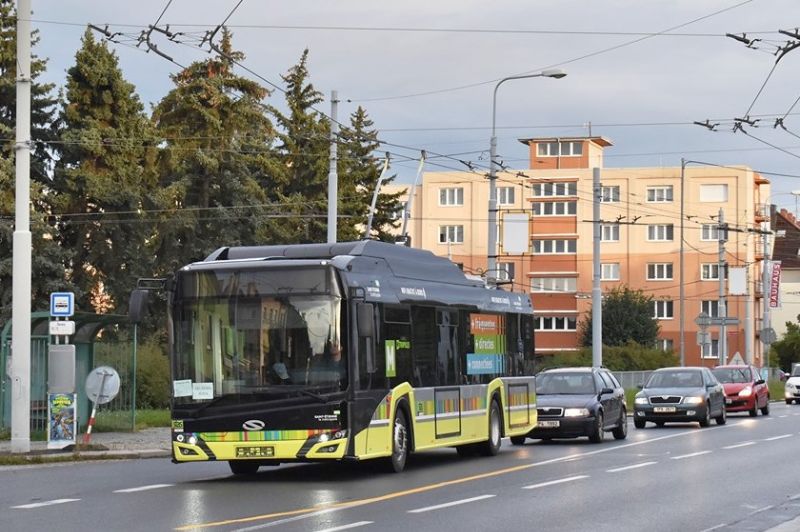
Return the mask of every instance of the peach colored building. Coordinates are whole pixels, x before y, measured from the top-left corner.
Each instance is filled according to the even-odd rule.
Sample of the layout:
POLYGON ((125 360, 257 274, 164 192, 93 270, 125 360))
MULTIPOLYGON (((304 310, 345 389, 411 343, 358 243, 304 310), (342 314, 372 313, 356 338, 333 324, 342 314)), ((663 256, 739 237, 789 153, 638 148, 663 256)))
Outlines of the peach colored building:
MULTIPOLYGON (((601 167, 602 196, 601 215, 601 255, 603 291, 624 284, 654 296, 654 317, 661 324, 660 346, 678 352, 680 324, 679 273, 681 168, 603 168, 603 151, 612 143, 603 137, 577 137, 573 138, 537 138, 520 140, 530 146, 530 168, 498 173, 498 265, 501 279, 512 280, 514 289, 528 291, 533 299, 537 325, 536 351, 542 355, 575 350, 578 346, 577 329, 591 303, 592 275, 592 167, 601 167), (529 233, 525 253, 507 253, 503 248, 503 222, 509 215, 527 216, 529 233)), ((731 230, 726 246, 728 267, 747 267, 748 296, 728 296, 727 316, 739 318, 739 325, 727 327, 729 360, 737 351, 744 359, 750 351, 757 366, 763 362, 757 335, 761 313, 761 236, 750 231, 767 222, 762 204, 770 194, 768 181, 747 167, 686 166, 685 173, 684 217, 685 299, 685 363, 713 365, 718 361, 718 327, 711 327, 712 345, 702 351, 697 344, 695 319, 702 310, 713 316, 718 312, 718 260, 717 213, 721 207, 731 230)), ((488 220, 488 181, 482 173, 454 172, 427 172, 415 190, 409 223, 412 245, 450 257, 468 272, 484 274, 487 262, 488 220)))

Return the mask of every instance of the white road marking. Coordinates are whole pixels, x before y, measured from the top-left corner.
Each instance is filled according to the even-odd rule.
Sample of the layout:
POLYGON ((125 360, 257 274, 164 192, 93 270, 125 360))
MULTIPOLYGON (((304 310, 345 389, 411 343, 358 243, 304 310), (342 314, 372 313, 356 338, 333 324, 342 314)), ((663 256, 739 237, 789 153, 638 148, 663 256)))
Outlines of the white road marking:
POLYGON ((694 457, 711 453, 710 449, 705 451, 701 451, 682 455, 671 457, 671 459, 676 460, 677 460, 694 457))
POLYGON ((359 522, 353 523, 345 525, 324 529, 317 532, 335 532, 359 527, 374 523, 371 521, 361 521, 359 522))
POLYGON ((792 434, 785 434, 783 435, 776 436, 774 437, 767 438, 763 441, 773 441, 785 438, 792 437, 792 434))
POLYGON ((787 415, 781 415, 777 417, 781 418, 785 418, 789 416, 787 415))
POLYGON ((751 516, 774 508, 774 505, 770 505, 755 510, 750 513, 751 516))
POLYGON ((28 504, 24 505, 13 506, 10 508, 17 509, 30 509, 44 507, 54 505, 62 504, 72 502, 80 501, 80 499, 68 499, 59 499, 28 504))
POLYGON ((747 441, 749 442, 744 442, 736 444, 723 447, 723 449, 727 450, 739 448, 747 446, 753 445, 757 442, 753 441, 747 441))
POLYGON ((589 475, 580 475, 576 476, 568 477, 556 480, 544 482, 527 486, 523 486, 522 489, 534 489, 564 483, 582 479, 589 478, 589 475))
POLYGON ((454 506, 465 504, 476 501, 496 497, 492 494, 485 495, 464 499, 454 501, 437 505, 420 508, 408 511, 408 513, 420 513, 424 512, 437 510, 454 506))
POLYGON ((124 489, 114 490, 113 493, 129 493, 145 491, 173 486, 173 484, 155 484, 151 485, 147 485, 138 487, 124 489))
POLYGON ((711 532, 713 531, 724 527, 728 525, 724 524, 719 524, 709 528, 705 529, 702 531, 700 532, 711 532))
POLYGON ((606 472, 611 473, 619 472, 639 468, 644 467, 658 463, 655 461, 651 461, 649 462, 645 462, 617 468, 607 470, 606 472))

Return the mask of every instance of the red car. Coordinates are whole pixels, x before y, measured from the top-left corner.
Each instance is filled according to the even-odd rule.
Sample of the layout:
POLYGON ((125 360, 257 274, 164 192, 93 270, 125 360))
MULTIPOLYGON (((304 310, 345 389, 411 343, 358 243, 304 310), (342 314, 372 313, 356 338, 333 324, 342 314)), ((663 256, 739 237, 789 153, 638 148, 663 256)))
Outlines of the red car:
POLYGON ((738 412, 747 411, 751 417, 757 416, 760 409, 763 415, 769 415, 769 389, 765 382, 760 376, 758 369, 750 365, 727 365, 716 367, 712 370, 718 381, 724 385, 726 409, 729 412, 738 412))

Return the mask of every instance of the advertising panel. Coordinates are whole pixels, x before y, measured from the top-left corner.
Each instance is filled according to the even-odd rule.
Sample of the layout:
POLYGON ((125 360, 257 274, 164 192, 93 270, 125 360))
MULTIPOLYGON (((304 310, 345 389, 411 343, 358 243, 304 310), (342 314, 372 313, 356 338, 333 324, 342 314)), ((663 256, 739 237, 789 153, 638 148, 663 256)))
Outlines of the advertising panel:
POLYGON ((72 393, 48 393, 48 448, 53 449, 60 449, 76 443, 77 422, 76 401, 76 394, 72 393))

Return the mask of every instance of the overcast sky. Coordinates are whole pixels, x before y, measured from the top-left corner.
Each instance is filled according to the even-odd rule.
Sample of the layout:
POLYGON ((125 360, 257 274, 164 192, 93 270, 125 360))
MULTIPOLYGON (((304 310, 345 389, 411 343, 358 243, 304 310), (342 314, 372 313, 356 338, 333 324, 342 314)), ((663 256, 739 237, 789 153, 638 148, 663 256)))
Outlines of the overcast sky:
MULTIPOLYGON (((799 0, 458 0, 405 0, 396 3, 383 0, 242 0, 214 0, 139 0, 135 2, 88 0, 31 0, 41 41, 34 52, 50 59, 46 80, 62 85, 87 23, 108 27, 123 42, 160 18, 159 26, 186 33, 179 45, 155 33, 151 41, 182 66, 206 57, 205 52, 187 43, 225 20, 234 33, 234 47, 247 55, 243 65, 275 84, 308 47, 311 81, 327 98, 320 108, 328 112, 330 90, 339 90, 341 121, 360 104, 369 112, 383 140, 403 147, 385 146, 396 161, 391 168, 405 180, 413 179, 419 150, 448 155, 485 167, 491 128, 492 92, 497 81, 503 77, 558 67, 568 72, 566 79, 519 79, 502 84, 497 99, 498 154, 513 168, 527 168, 527 148, 516 139, 537 136, 578 136, 590 133, 607 137, 615 144, 606 150, 606 167, 679 166, 681 157, 716 164, 743 164, 761 171, 798 177, 766 175, 773 183, 773 203, 795 210, 795 197, 789 192, 800 189, 800 104, 793 106, 800 96, 800 49, 789 51, 775 64, 780 48, 800 41, 777 31, 800 27, 799 0), (749 115, 762 121, 734 133, 732 120, 749 115), (725 36, 727 32, 759 40, 751 47, 725 36), (708 120, 719 124, 714 132, 691 122, 708 120), (773 127, 777 118, 784 117, 785 130, 773 127)), ((158 102, 172 86, 169 76, 180 68, 155 54, 114 43, 124 74, 147 104, 158 102)), ((465 169, 457 161, 441 158, 429 169, 465 169)), ((274 92, 269 102, 279 105, 283 95, 274 92)))

